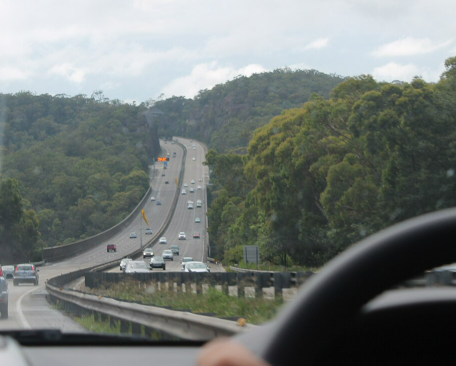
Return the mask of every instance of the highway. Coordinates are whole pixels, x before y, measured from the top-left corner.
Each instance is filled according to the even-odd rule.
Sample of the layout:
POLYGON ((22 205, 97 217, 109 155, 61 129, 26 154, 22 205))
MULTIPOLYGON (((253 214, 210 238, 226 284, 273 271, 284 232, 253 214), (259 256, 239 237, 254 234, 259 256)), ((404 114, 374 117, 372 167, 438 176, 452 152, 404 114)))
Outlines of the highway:
MULTIPOLYGON (((126 229, 109 240, 90 250, 73 258, 39 267, 40 281, 39 286, 26 285, 14 286, 9 279, 9 318, 0 320, 0 329, 48 329, 53 328, 73 332, 85 331, 82 327, 59 311, 50 307, 45 299, 46 293, 44 285, 46 280, 58 275, 125 257, 140 246, 139 230, 142 226, 143 245, 152 237, 144 234, 144 229, 149 226, 154 233, 162 226, 171 207, 172 201, 177 188, 175 182, 179 176, 183 151, 179 145, 161 141, 162 151, 170 153, 170 159, 167 170, 163 169, 163 163, 156 163, 157 174, 151 182, 153 190, 151 196, 161 201, 162 205, 156 205, 157 201, 148 200, 144 208, 149 223, 147 227, 140 214, 126 229), (117 253, 107 253, 106 248, 107 243, 115 243, 117 247, 117 253), (133 239, 129 238, 131 232, 136 232, 139 238, 133 239), (177 157, 172 157, 175 150, 177 157), (169 183, 165 184, 166 179, 169 183)), ((180 271, 180 257, 185 256, 191 256, 196 260, 202 260, 204 252, 204 237, 206 233, 206 206, 204 190, 208 180, 208 167, 201 165, 205 158, 204 146, 194 141, 195 149, 193 149, 189 139, 178 138, 180 142, 187 147, 186 169, 183 181, 188 184, 187 195, 179 195, 178 203, 170 224, 164 235, 169 240, 167 245, 153 244, 154 250, 158 255, 166 248, 173 244, 178 244, 180 248, 180 256, 171 262, 167 262, 167 271, 180 271), (184 241, 177 241, 179 231, 185 231, 188 239, 184 241), (195 209, 191 210, 187 209, 187 200, 193 200, 195 209), (202 208, 196 208, 196 199, 201 199, 203 204, 202 208), (192 239, 193 232, 200 232, 201 239, 192 239), (195 223, 195 217, 200 217, 201 223, 195 223), (194 187, 195 193, 189 193, 190 186, 194 187), (201 185, 202 189, 198 190, 197 185, 201 185), (191 179, 195 180, 195 184, 191 184, 191 179)))
MULTIPOLYGON (((181 271, 181 266, 180 262, 183 257, 191 257, 196 261, 203 261, 204 251, 204 241, 207 234, 206 225, 206 206, 205 189, 208 182, 208 167, 201 164, 205 159, 205 153, 204 146, 197 142, 186 139, 179 138, 179 140, 187 149, 187 154, 185 164, 185 172, 183 182, 175 212, 167 229, 162 235, 167 239, 167 244, 159 244, 156 242, 148 247, 152 247, 156 256, 161 256, 163 251, 173 245, 179 246, 179 256, 174 256, 174 261, 166 260, 166 271, 181 271), (185 232, 186 236, 186 240, 178 240, 178 236, 179 232, 185 232), (193 209, 187 209, 189 200, 193 202, 193 209), (199 233, 201 238, 197 239, 193 238, 193 233, 199 233), (196 204, 198 199, 202 201, 202 205, 199 209, 196 204), (182 188, 187 192, 184 196, 182 193, 182 188), (200 223, 195 222, 196 218, 200 219, 200 223), (193 187, 194 193, 189 192, 193 187), (197 188, 201 185, 201 189, 197 188)), ((120 272, 119 267, 111 270, 111 272, 120 272)), ((149 266, 150 259, 146 258, 144 260, 149 266)), ((153 271, 162 271, 160 268, 153 271)), ((142 256, 134 259, 142 259, 142 256)), ((215 266, 213 270, 218 270, 215 266)))

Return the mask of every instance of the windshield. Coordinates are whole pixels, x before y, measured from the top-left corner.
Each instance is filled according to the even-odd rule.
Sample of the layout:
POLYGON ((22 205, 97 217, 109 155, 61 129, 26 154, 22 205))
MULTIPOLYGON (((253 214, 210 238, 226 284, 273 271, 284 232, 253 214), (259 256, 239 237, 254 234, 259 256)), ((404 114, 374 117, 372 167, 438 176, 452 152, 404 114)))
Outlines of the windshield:
MULTIPOLYGON (((4 0, 0 13, 0 257, 7 284, 9 313, 4 309, 0 329, 56 328, 71 332, 122 332, 111 312, 113 322, 88 312, 76 312, 65 302, 76 293, 94 296, 94 301, 112 299, 122 305, 128 302, 216 316, 227 321, 259 325, 271 320, 309 278, 317 274, 329 261, 359 241, 387 227, 419 215, 456 206, 456 4, 448 1, 361 1, 357 0, 295 1, 134 1, 27 2, 4 0), (204 269, 210 273, 187 273, 185 263, 191 261, 187 268, 204 269), (127 261, 128 267, 145 270, 126 275, 127 261)), ((156 335, 166 334, 165 339, 177 339, 179 334, 170 324, 170 329, 155 329, 156 335)))

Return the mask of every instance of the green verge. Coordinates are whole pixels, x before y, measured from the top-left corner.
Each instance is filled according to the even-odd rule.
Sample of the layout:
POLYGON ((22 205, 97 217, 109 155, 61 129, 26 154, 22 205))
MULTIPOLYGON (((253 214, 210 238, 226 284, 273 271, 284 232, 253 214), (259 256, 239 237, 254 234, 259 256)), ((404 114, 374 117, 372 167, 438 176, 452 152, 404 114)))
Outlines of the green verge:
POLYGON ((113 284, 107 288, 94 289, 94 293, 107 297, 115 298, 121 300, 132 301, 155 306, 166 307, 176 310, 189 310, 195 313, 210 313, 214 314, 218 317, 243 318, 249 323, 254 324, 261 324, 273 318, 283 303, 282 299, 272 299, 240 298, 227 295, 218 290, 210 287, 207 292, 203 294, 185 293, 164 290, 158 291, 148 284, 141 283, 136 281, 125 281, 121 283, 113 284))
MULTIPOLYGON (((263 271, 286 272, 305 272, 307 271, 318 272, 320 268, 316 267, 296 266, 284 266, 276 265, 265 263, 258 263, 260 264, 252 263, 247 263, 241 262, 235 267, 243 269, 259 270, 263 271)), ((231 271, 227 265, 226 270, 231 271)))

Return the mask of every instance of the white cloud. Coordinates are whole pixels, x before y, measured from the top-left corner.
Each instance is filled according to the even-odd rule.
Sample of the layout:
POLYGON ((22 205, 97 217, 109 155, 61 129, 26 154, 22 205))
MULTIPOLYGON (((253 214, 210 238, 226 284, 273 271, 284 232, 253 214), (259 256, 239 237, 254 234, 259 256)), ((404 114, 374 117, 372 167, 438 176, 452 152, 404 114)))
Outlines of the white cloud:
POLYGON ((451 44, 452 40, 448 40, 444 42, 438 43, 433 42, 428 38, 419 39, 408 37, 403 39, 392 42, 381 46, 372 52, 372 55, 379 57, 403 56, 407 56, 431 53, 432 52, 442 48, 446 47, 451 44))
POLYGON ((242 68, 236 69, 229 67, 219 67, 215 61, 208 63, 197 64, 192 70, 190 75, 173 80, 170 84, 163 88, 163 93, 168 96, 184 96, 190 98, 195 96, 200 90, 209 89, 216 85, 230 80, 239 75, 250 76, 255 73, 259 73, 267 71, 261 65, 253 64, 248 65, 242 68))
POLYGON ((327 47, 329 40, 328 38, 320 38, 308 44, 304 47, 304 50, 317 49, 319 49, 327 47))
POLYGON ((434 82, 439 80, 439 75, 443 72, 444 68, 443 64, 439 65, 439 67, 435 70, 430 70, 427 68, 419 67, 411 63, 403 65, 391 62, 383 66, 375 68, 372 73, 375 79, 382 81, 390 81, 397 80, 409 82, 413 77, 418 76, 429 82, 434 82))
POLYGON ((17 68, 11 67, 0 67, 0 81, 6 81, 23 80, 27 78, 26 73, 25 73, 21 70, 17 68))
POLYGON ((85 72, 83 69, 77 68, 70 64, 66 63, 58 65, 55 65, 48 71, 52 74, 60 75, 65 77, 70 81, 74 83, 79 84, 83 82, 85 77, 85 72))

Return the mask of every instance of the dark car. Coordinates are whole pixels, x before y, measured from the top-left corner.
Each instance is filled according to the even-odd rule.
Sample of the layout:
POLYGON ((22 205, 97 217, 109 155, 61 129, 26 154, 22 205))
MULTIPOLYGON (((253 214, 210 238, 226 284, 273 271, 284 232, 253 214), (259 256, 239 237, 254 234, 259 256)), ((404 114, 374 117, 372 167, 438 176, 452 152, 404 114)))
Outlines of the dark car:
POLYGON ((3 319, 7 319, 8 317, 8 285, 7 281, 5 277, 0 277, 0 306, 1 318, 3 319))
POLYGON ((35 265, 29 263, 27 264, 18 264, 13 274, 13 285, 16 286, 20 284, 21 283, 33 283, 36 287, 39 283, 39 278, 38 271, 35 266, 35 265))
POLYGON ((150 269, 152 270, 155 268, 162 268, 164 271, 166 268, 166 264, 162 256, 154 256, 150 261, 150 269))
POLYGON ((159 200, 157 200, 156 203, 156 205, 162 205, 161 201, 159 200))
POLYGON ((3 272, 3 276, 5 279, 12 278, 13 278, 14 269, 15 269, 13 265, 4 265, 6 266, 2 266, 1 268, 3 272))
POLYGON ((177 245, 173 245, 169 248, 173 253, 173 255, 179 255, 179 247, 177 245))
POLYGON ((165 184, 169 184, 169 181, 167 180, 166 179, 165 184))
POLYGON ((110 252, 116 252, 117 250, 116 245, 114 244, 108 244, 107 246, 107 250, 108 254, 110 252))
POLYGON ((194 233, 193 236, 193 238, 198 238, 199 239, 200 238, 200 234, 198 233, 194 233))

